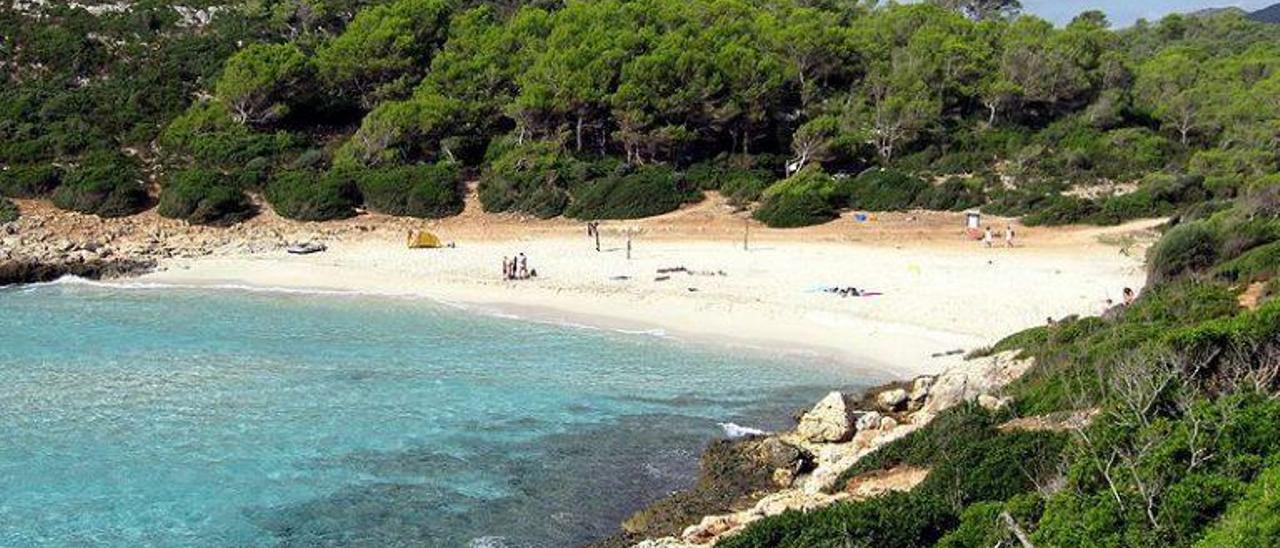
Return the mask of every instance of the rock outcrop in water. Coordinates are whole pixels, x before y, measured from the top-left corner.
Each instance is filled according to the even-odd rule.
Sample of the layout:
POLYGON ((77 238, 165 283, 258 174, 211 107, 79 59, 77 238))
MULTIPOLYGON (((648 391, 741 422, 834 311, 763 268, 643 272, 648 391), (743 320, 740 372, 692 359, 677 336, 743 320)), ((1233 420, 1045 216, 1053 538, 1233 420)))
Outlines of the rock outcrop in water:
POLYGON ((676 493, 636 513, 623 524, 623 534, 602 542, 598 546, 636 546, 646 548, 687 548, 708 546, 758 520, 792 510, 809 511, 841 501, 866 499, 894 491, 908 491, 927 478, 928 470, 905 467, 860 475, 842 485, 835 485, 842 474, 862 458, 928 424, 944 410, 970 401, 992 406, 1008 403, 998 395, 1004 387, 1031 368, 1031 360, 1019 360, 1012 352, 973 360, 934 376, 919 377, 908 383, 896 383, 872 390, 856 400, 838 392, 830 393, 800 418, 797 430, 774 435, 717 441, 703 454, 699 481, 692 490, 676 493))

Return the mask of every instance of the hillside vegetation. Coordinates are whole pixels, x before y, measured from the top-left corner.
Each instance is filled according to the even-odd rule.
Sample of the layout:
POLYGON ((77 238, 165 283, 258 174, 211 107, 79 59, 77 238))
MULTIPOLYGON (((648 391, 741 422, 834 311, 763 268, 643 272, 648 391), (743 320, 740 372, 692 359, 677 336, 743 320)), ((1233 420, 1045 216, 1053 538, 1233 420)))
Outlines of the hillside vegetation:
POLYGON ((178 195, 160 213, 201 223, 229 223, 246 217, 244 193, 262 193, 283 215, 316 220, 346 216, 361 204, 396 215, 437 216, 454 213, 458 189, 438 188, 444 171, 479 180, 483 207, 544 217, 629 218, 663 213, 718 188, 745 207, 760 200, 758 218, 777 227, 828 221, 843 209, 965 208, 977 206, 1037 223, 1115 223, 1137 217, 1167 215, 1188 204, 1226 200, 1274 183, 1280 29, 1229 11, 1206 17, 1176 16, 1114 32, 1099 12, 1083 13, 1063 29, 1013 11, 1009 2, 939 2, 881 7, 836 1, 636 0, 503 2, 451 0, 292 0, 171 2, 147 1, 79 7, 19 3, 0 11, 5 63, 0 132, 0 192, 10 196, 60 196, 59 205, 107 215, 127 214, 152 205, 129 188, 140 180, 178 195), (121 151, 141 170, 92 187, 63 183, 122 165, 121 151), (432 187, 427 206, 391 193, 419 194, 432 187), (888 169, 875 177, 857 177, 869 169, 888 169))

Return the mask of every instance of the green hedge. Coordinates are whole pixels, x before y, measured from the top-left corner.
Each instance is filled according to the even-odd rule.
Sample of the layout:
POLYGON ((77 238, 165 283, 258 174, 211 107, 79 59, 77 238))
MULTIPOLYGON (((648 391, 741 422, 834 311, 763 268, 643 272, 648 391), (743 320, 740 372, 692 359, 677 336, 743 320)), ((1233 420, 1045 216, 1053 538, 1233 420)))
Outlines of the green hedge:
POLYGON ((464 208, 464 199, 461 189, 461 174, 457 164, 441 163, 348 171, 343 174, 354 179, 369 209, 392 215, 425 218, 443 218, 461 213, 464 208))
POLYGON ((1195 546, 1199 548, 1214 548, 1228 546, 1280 546, 1280 463, 1270 467, 1260 474, 1248 488, 1243 498, 1231 505, 1226 513, 1195 546))
POLYGON ((854 209, 874 211, 898 211, 910 209, 917 206, 917 200, 931 189, 931 185, 922 179, 893 170, 876 169, 867 171, 854 178, 840 182, 838 191, 847 206, 854 209))
POLYGON ((148 208, 150 199, 141 181, 142 174, 134 160, 116 152, 95 152, 83 159, 79 166, 69 171, 53 195, 53 203, 59 208, 106 217, 120 217, 134 214, 148 208))
POLYGON ((45 196, 52 192, 61 183, 62 175, 58 168, 51 165, 34 165, 14 166, 4 171, 0 171, 0 195, 18 198, 31 198, 45 196))
POLYGON ((769 163, 770 158, 740 156, 731 156, 707 161, 692 165, 685 172, 685 181, 690 187, 702 190, 718 190, 734 204, 745 205, 759 200, 764 190, 776 179, 776 175, 764 165, 769 163))
POLYGON ((1254 282, 1274 278, 1280 273, 1280 242, 1273 242, 1252 249, 1238 257, 1215 267, 1214 271, 1217 276, 1229 281, 1254 282))
POLYGON ((19 216, 19 212, 16 206, 12 202, 5 198, 0 198, 0 223, 6 223, 16 221, 19 216))
POLYGON ((1218 236, 1205 222, 1194 222, 1173 227, 1150 251, 1148 258, 1148 268, 1154 282, 1161 282, 1183 275, 1199 272, 1213 265, 1218 257, 1218 236))
POLYGON ((619 176, 611 176, 581 185, 573 194, 573 202, 566 211, 567 216, 579 219, 631 219, 648 217, 674 211, 681 205, 700 197, 700 193, 686 187, 676 172, 667 166, 643 167, 632 173, 619 176))
POLYGON ((513 146, 498 142, 489 154, 490 165, 481 176, 478 189, 478 197, 485 210, 491 212, 515 212, 528 214, 541 218, 550 218, 562 214, 569 204, 569 188, 580 182, 579 174, 574 171, 573 160, 564 153, 558 144, 545 141, 535 141, 513 146))
POLYGON ((777 228, 792 228, 825 223, 838 217, 838 206, 839 198, 836 182, 832 177, 816 168, 810 168, 772 185, 764 192, 761 205, 754 213, 754 217, 769 226, 777 228))
POLYGON ((306 221, 320 221, 347 218, 355 215, 354 207, 359 203, 359 192, 349 179, 334 173, 327 174, 313 171, 287 171, 276 176, 267 186, 266 197, 274 210, 281 216, 292 219, 306 221))
POLYGON ((246 195, 223 175, 213 170, 192 169, 174 173, 162 188, 157 211, 164 217, 186 220, 194 224, 213 225, 229 225, 252 216, 256 210, 246 195))

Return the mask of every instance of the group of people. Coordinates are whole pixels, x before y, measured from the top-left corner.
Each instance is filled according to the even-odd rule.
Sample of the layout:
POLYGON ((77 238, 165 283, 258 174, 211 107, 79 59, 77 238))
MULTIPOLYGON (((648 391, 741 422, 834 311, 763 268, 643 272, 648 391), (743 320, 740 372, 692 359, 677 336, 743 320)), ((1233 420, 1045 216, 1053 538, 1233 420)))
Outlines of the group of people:
MULTIPOLYGON (((983 234, 982 241, 985 247, 990 248, 994 246, 994 234, 992 229, 990 226, 986 226, 983 234)), ((1010 224, 1005 226, 1004 233, 1004 239, 1006 247, 1013 248, 1014 244, 1015 233, 1010 224)))
POLYGON ((528 257, 522 252, 513 257, 503 257, 503 280, 524 280, 537 277, 537 273, 536 269, 530 269, 528 265, 528 257))

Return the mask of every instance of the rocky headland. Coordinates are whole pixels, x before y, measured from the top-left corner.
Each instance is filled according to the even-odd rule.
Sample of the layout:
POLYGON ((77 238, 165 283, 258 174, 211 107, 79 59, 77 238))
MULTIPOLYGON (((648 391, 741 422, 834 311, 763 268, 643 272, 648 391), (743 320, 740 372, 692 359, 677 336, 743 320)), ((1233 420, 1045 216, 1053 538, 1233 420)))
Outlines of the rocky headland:
POLYGON ((831 392, 809 410, 801 414, 793 431, 712 442, 701 458, 698 482, 692 489, 671 495, 634 514, 622 524, 622 532, 597 546, 634 546, 644 548, 688 548, 709 546, 760 519, 790 511, 810 511, 844 500, 862 500, 895 491, 909 491, 925 479, 929 470, 905 466, 865 473, 849 478, 842 477, 855 463, 878 449, 925 426, 946 409, 970 403, 994 410, 1007 406, 1009 402, 1002 394, 1003 388, 1026 372, 1033 364, 1011 352, 973 359, 934 375, 919 376, 910 381, 887 384, 858 395, 831 392))

